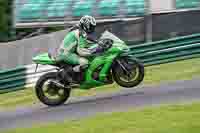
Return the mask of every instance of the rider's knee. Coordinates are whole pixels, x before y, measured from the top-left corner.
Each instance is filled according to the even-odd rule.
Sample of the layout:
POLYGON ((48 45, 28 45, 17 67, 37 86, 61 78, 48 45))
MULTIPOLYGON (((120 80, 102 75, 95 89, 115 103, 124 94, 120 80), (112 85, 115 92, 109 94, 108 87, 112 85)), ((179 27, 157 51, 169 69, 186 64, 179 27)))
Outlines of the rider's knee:
POLYGON ((79 60, 81 65, 87 65, 88 64, 88 60, 84 58, 80 58, 79 60))

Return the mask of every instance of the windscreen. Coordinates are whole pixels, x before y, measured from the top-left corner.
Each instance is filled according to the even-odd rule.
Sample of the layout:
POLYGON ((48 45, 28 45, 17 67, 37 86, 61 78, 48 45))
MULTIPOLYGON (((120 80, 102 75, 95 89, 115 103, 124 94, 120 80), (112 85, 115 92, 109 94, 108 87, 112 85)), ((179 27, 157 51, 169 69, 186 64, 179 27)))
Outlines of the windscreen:
POLYGON ((115 42, 124 43, 124 41, 123 41, 119 38, 110 32, 109 31, 105 31, 100 38, 101 39, 111 39, 115 42))

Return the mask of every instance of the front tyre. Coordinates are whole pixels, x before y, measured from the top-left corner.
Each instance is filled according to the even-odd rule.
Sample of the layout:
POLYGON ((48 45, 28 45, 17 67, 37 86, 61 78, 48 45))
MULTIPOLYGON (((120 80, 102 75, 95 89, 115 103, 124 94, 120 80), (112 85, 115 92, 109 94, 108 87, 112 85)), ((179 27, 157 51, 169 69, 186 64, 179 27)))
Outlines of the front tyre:
POLYGON ((57 78, 57 73, 55 72, 52 72, 45 74, 39 78, 39 79, 36 84, 35 89, 36 95, 41 102, 46 105, 51 106, 56 106, 64 104, 69 97, 70 96, 71 88, 67 89, 54 84, 53 82, 59 82, 57 78))
POLYGON ((144 68, 143 64, 138 61, 139 60, 126 58, 122 58, 116 61, 112 69, 113 75, 113 77, 117 84, 121 86, 126 88, 130 88, 134 87, 138 85, 143 81, 144 77, 144 68))

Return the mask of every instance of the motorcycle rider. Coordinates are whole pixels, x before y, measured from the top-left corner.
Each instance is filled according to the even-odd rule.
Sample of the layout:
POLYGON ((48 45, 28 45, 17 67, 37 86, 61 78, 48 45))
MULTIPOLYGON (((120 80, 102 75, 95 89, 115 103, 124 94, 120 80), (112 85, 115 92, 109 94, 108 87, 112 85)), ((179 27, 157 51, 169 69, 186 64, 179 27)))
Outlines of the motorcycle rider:
POLYGON ((84 16, 80 19, 79 24, 72 28, 69 32, 65 37, 57 52, 55 59, 58 61, 63 61, 66 63, 71 64, 76 66, 74 68, 73 66, 73 71, 76 72, 80 72, 82 67, 88 64, 88 60, 85 57, 92 55, 93 52, 87 48, 88 46, 88 40, 92 40, 90 39, 88 39, 88 34, 93 33, 95 30, 96 25, 96 21, 94 17, 86 15, 87 16, 84 16))

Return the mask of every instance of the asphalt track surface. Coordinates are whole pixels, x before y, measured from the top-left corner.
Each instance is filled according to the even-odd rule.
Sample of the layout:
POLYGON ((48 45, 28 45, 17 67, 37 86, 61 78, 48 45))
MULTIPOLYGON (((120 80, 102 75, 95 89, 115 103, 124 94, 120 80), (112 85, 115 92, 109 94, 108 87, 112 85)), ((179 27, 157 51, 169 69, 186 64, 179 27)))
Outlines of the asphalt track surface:
POLYGON ((79 99, 71 98, 65 105, 54 108, 47 107, 43 105, 38 105, 34 107, 24 108, 20 108, 14 111, 0 112, 0 132, 7 129, 16 128, 30 127, 34 125, 44 124, 50 122, 61 122, 65 120, 78 120, 82 118, 93 116, 99 113, 105 113, 126 111, 130 109, 134 109, 134 108, 167 104, 179 104, 200 101, 200 79, 193 79, 195 80, 180 81, 168 84, 164 84, 157 86, 141 86, 134 89, 123 89, 120 92, 92 97, 82 98, 79 99))

